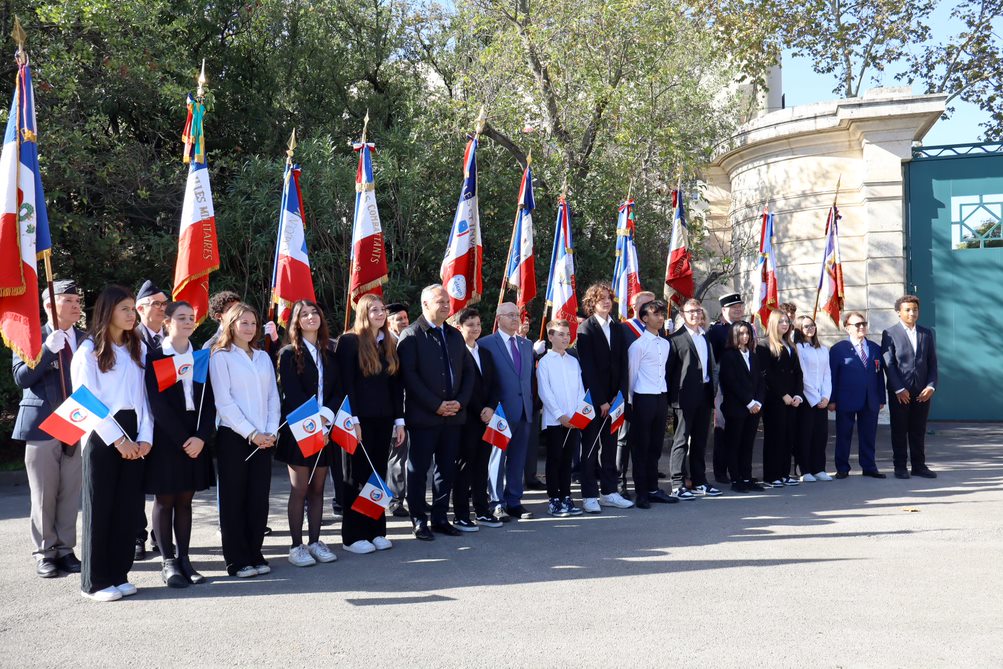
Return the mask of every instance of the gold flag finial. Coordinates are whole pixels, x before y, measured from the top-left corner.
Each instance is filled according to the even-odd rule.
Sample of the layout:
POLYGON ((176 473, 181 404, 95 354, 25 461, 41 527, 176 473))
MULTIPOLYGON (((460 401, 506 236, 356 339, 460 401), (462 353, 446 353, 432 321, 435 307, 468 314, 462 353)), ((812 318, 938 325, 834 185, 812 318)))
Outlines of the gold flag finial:
POLYGON ((563 179, 561 193, 561 198, 566 200, 568 188, 568 182, 566 174, 563 179))
POLYGON ((292 132, 288 142, 287 157, 287 163, 291 164, 292 162, 294 152, 297 145, 296 134, 296 129, 294 128, 292 132))
POLYGON ((19 18, 15 16, 12 34, 14 40, 18 47, 17 53, 17 57, 19 60, 25 56, 25 47, 27 36, 21 25, 19 18))
POLYGON ((482 106, 480 110, 479 114, 476 120, 475 133, 478 135, 482 133, 487 119, 486 111, 486 107, 482 106))
POLYGON ((365 144, 367 140, 367 130, 370 117, 368 107, 364 119, 364 124, 362 132, 361 141, 362 144, 365 144))
POLYGON ((197 92, 197 97, 202 98, 206 92, 204 90, 207 83, 207 80, 205 72, 205 59, 203 59, 200 74, 197 81, 198 85, 197 92))
POLYGON ((526 164, 527 168, 531 165, 532 161, 532 151, 531 149, 528 153, 526 160, 526 164))

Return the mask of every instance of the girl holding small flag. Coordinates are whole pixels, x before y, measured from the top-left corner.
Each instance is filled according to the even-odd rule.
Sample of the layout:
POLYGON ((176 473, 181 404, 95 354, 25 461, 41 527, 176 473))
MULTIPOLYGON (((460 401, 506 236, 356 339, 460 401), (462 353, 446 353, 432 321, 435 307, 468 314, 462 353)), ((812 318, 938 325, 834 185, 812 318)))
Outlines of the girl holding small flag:
MULTIPOLYGON (((359 444, 354 453, 343 458, 344 464, 342 542, 346 550, 360 555, 391 548, 392 544, 386 537, 386 515, 373 518, 354 509, 356 498, 374 472, 372 463, 380 463, 380 470, 375 473, 382 478, 388 458, 391 437, 398 448, 405 438, 403 415, 403 387, 400 377, 396 346, 388 330, 386 309, 380 297, 369 294, 360 297, 356 305, 353 330, 339 337, 336 355, 344 389, 355 414, 354 421, 359 444)), ((383 482, 383 494, 390 494, 383 482)))
MULTIPOLYGON (((312 397, 316 397, 319 405, 331 411, 331 417, 336 414, 343 395, 328 326, 323 313, 315 301, 301 300, 293 304, 288 329, 289 344, 279 351, 278 360, 282 415, 287 416, 312 397)), ((329 466, 334 462, 340 466, 340 451, 325 438, 325 445, 319 453, 305 457, 290 427, 281 429, 275 458, 287 465, 290 481, 290 493, 287 510, 292 545, 288 559, 291 564, 300 567, 336 561, 336 556, 320 538, 324 488, 329 466), (302 529, 305 504, 308 510, 308 545, 302 542, 302 529)))
POLYGON ((209 352, 195 349, 189 338, 196 328, 195 312, 189 302, 177 301, 167 305, 165 324, 167 335, 160 348, 150 352, 147 362, 146 387, 154 423, 154 445, 145 468, 145 492, 155 495, 152 524, 163 560, 162 579, 168 586, 177 588, 204 582, 205 578, 193 568, 189 555, 193 513, 192 502, 195 492, 208 489, 215 479, 211 457, 205 446, 215 424, 215 402, 207 377, 209 352))
POLYGON ((128 290, 119 286, 109 286, 102 291, 94 304, 92 335, 78 346, 70 366, 74 391, 84 386, 112 413, 92 431, 83 435, 83 517, 84 539, 81 581, 83 596, 98 601, 113 601, 136 593, 136 587, 128 582, 128 573, 133 567, 136 518, 141 515, 144 505, 143 482, 145 457, 150 454, 153 437, 153 422, 148 405, 143 366, 146 353, 145 346, 134 330, 136 322, 135 299, 128 290))
POLYGON ((273 366, 267 354, 257 347, 261 337, 260 319, 252 307, 244 303, 236 303, 222 316, 220 337, 214 346, 210 361, 210 378, 220 425, 217 434, 216 445, 219 482, 219 509, 223 551, 228 575, 244 578, 270 573, 270 568, 261 551, 268 516, 271 475, 270 449, 275 445, 280 418, 280 402, 273 366))

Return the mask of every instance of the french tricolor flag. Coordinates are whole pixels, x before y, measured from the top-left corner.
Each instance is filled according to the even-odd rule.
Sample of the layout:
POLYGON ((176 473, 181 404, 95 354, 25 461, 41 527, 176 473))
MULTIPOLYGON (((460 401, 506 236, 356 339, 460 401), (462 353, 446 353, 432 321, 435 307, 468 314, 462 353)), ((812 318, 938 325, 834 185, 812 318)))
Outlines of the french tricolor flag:
POLYGON ((488 424, 482 440, 502 450, 506 450, 507 446, 512 438, 512 433, 501 404, 499 403, 491 419, 488 424))
POLYGON ((592 404, 591 391, 587 391, 583 399, 579 401, 579 404, 575 412, 570 419, 570 421, 573 427, 580 430, 584 429, 595 417, 595 410, 592 404))
POLYGON ((347 395, 340 406, 330 431, 330 438, 349 454, 354 454, 358 444, 358 440, 355 431, 355 424, 349 400, 347 395))
POLYGON ((688 228, 685 217, 683 192, 681 186, 673 192, 675 209, 669 255, 667 261, 666 277, 665 282, 674 292, 672 300, 678 304, 682 304, 685 300, 693 297, 695 289, 694 277, 691 262, 691 255, 688 249, 688 228))
POLYGON ((621 321, 627 320, 630 315, 629 310, 634 296, 642 290, 639 275, 639 263, 635 240, 636 229, 635 204, 634 200, 628 200, 621 204, 619 209, 616 233, 617 234, 616 257, 612 283, 621 321))
POLYGON ((177 354, 156 360, 152 364, 157 379, 159 392, 163 392, 187 377, 196 383, 205 383, 208 373, 210 350, 190 350, 184 354, 177 354))
POLYGON ((309 259, 306 245, 302 198, 299 181, 300 169, 298 165, 287 164, 285 171, 281 210, 273 269, 272 292, 272 302, 277 305, 278 321, 284 326, 288 323, 293 303, 299 300, 316 300, 309 259))
POLYGON ((559 200, 550 270, 547 283, 546 300, 547 306, 551 308, 551 318, 558 320, 567 320, 570 325, 571 340, 575 341, 578 327, 577 315, 578 307, 576 291, 576 277, 573 254, 574 250, 571 222, 570 207, 564 194, 559 200))
POLYGON ((311 397, 299 407, 287 415, 287 424, 304 457, 310 457, 322 451, 325 445, 325 436, 322 428, 321 409, 316 397, 311 397))
POLYGON ((378 519, 385 514, 392 498, 386 484, 377 473, 374 471, 352 505, 351 509, 374 519, 378 519))
POLYGON ((450 317, 469 304, 479 301, 483 290, 483 279, 482 274, 483 252, 479 219, 476 154, 478 139, 476 134, 469 138, 464 157, 464 178, 460 196, 449 237, 446 251, 440 270, 440 277, 450 299, 450 317))
POLYGON ((622 392, 618 392, 611 405, 609 413, 609 417, 611 422, 610 429, 611 433, 617 433, 624 423, 625 419, 625 404, 622 392))
POLYGON ((356 181, 356 194, 349 281, 349 293, 353 306, 361 295, 368 294, 382 295, 382 284, 388 281, 388 271, 384 240, 376 201, 372 154, 375 149, 374 144, 362 141, 353 147, 359 154, 356 181))
POLYGON ((520 187, 518 205, 514 226, 512 246, 508 264, 506 278, 508 285, 516 289, 516 303, 521 312, 536 295, 536 282, 532 212, 535 207, 532 182, 532 174, 528 159, 520 187))
POLYGON ((79 441, 84 434, 92 430, 109 416, 110 412, 108 408, 84 386, 74 392, 40 425, 41 429, 57 440, 65 444, 74 444, 79 441))

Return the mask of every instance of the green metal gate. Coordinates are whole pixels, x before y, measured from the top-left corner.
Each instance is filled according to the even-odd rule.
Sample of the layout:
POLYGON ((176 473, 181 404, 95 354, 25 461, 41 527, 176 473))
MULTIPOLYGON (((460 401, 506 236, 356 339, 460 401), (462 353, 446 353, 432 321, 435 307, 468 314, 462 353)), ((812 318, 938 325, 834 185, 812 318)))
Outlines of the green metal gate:
POLYGON ((933 328, 937 339, 939 383, 930 418, 944 420, 1003 421, 1003 143, 928 147, 915 150, 913 160, 905 165, 908 283, 921 300, 920 324, 933 328))

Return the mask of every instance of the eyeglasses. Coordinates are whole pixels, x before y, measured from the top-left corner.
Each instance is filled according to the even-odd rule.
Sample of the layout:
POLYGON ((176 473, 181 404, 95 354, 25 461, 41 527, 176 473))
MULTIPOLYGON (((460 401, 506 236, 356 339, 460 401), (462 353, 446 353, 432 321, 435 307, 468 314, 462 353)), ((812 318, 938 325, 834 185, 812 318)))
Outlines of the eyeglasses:
POLYGON ((168 305, 168 301, 151 301, 144 304, 153 308, 163 309, 168 305))
POLYGON ((816 325, 814 324, 805 324, 801 327, 803 327, 803 329, 816 329, 816 325))
POLYGON ((504 318, 515 319, 519 318, 519 314, 517 313, 499 313, 498 316, 500 318, 504 318))
POLYGON ((698 309, 692 309, 690 310, 684 310, 684 313, 692 315, 697 314, 702 314, 703 312, 702 310, 698 309))
POLYGON ((861 322, 849 323, 848 322, 847 327, 853 327, 859 329, 864 328, 868 326, 868 322, 866 321, 859 321, 861 322))

